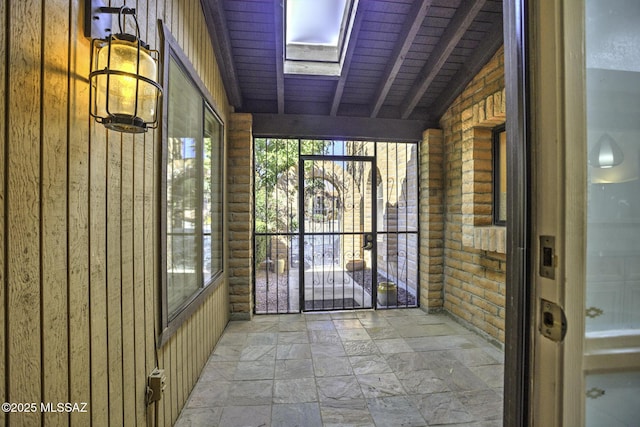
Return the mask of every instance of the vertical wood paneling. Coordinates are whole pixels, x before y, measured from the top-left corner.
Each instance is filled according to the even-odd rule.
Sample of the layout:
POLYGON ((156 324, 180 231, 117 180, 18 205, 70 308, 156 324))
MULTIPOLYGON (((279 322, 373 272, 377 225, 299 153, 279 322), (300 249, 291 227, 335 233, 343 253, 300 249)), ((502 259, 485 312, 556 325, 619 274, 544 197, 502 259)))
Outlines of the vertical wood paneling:
POLYGON ((143 151, 143 206, 143 238, 144 246, 143 250, 144 262, 144 296, 145 304, 143 309, 145 322, 145 360, 147 376, 156 366, 155 350, 156 351, 155 337, 160 329, 156 325, 158 318, 157 305, 160 297, 156 291, 155 262, 157 242, 155 238, 156 223, 155 218, 155 199, 153 195, 156 188, 154 182, 155 162, 154 142, 157 132, 152 135, 145 135, 143 151))
POLYGON ((107 353, 107 293, 106 284, 107 264, 106 237, 107 227, 106 216, 106 166, 107 152, 104 137, 104 128, 92 122, 91 126, 90 165, 89 224, 90 235, 90 330, 91 378, 91 408, 92 424, 97 425, 108 425, 109 417, 109 388, 108 379, 109 371, 107 353))
POLYGON ((194 354, 188 350, 193 351, 193 335, 195 319, 199 316, 197 311, 188 321, 184 329, 185 333, 183 346, 183 392, 181 401, 184 402, 187 398, 190 390, 191 378, 191 374, 193 367, 193 363, 192 358, 194 354), (185 352, 185 347, 187 351, 185 352))
MULTIPOLYGON (((144 136, 122 134, 121 143, 121 156, 120 231, 121 284, 120 305, 122 370, 121 374, 123 426, 135 426, 137 421, 136 410, 137 403, 144 401, 138 397, 136 385, 135 348, 134 340, 135 334, 134 323, 133 250, 133 193, 134 189, 133 176, 134 150, 135 140, 144 136)), ((145 40, 143 31, 146 21, 144 14, 140 10, 138 2, 134 0, 133 4, 124 2, 129 6, 136 8, 136 13, 141 32, 140 37, 145 40)), ((133 19, 126 19, 125 24, 125 31, 132 34, 136 31, 133 19)))
POLYGON ((170 420, 172 425, 175 422, 179 406, 178 403, 178 390, 181 386, 181 385, 178 379, 178 367, 180 362, 178 358, 178 348, 177 344, 179 340, 179 333, 176 333, 172 338, 168 350, 170 351, 171 363, 171 368, 170 366, 172 380, 170 408, 170 420))
POLYGON ((155 338, 160 329, 156 324, 159 320, 157 309, 160 297, 157 291, 156 260, 158 256, 157 225, 156 201, 155 194, 158 190, 156 183, 156 164, 157 158, 156 154, 157 146, 155 142, 159 136, 159 132, 155 131, 151 134, 145 135, 144 142, 143 197, 144 259, 144 292, 145 306, 139 311, 144 312, 146 337, 145 343, 146 349, 146 370, 147 376, 157 366, 155 338))
MULTIPOLYGON (((168 366, 161 360, 156 347, 155 338, 161 329, 159 324, 155 326, 159 321, 158 302, 161 298, 156 284, 161 279, 157 274, 159 251, 159 240, 154 231, 158 229, 159 214, 157 210, 157 196, 159 189, 159 175, 157 171, 161 160, 160 150, 161 146, 160 142, 161 132, 157 129, 153 134, 145 136, 145 153, 149 152, 153 163, 149 164, 145 161, 145 167, 149 167, 145 172, 145 223, 147 236, 144 241, 151 246, 146 252, 146 257, 152 257, 151 262, 145 257, 145 263, 147 263, 146 280, 152 300, 146 303, 152 309, 147 312, 149 327, 154 328, 151 336, 148 331, 147 336, 155 339, 148 339, 147 349, 148 353, 147 358, 153 362, 153 367, 157 366, 166 370, 168 366), (149 230, 150 226, 154 230, 149 230)), ((146 28, 148 40, 153 41, 156 48, 161 51, 162 41, 158 29, 158 19, 165 19, 165 6, 166 0, 154 1, 149 0, 147 8, 148 18, 146 28)), ((158 419, 156 420, 157 425, 168 425, 165 417, 164 402, 156 403, 159 407, 155 412, 158 419)))
POLYGON ((194 345, 193 344, 193 335, 195 319, 198 318, 198 311, 192 316, 190 317, 184 329, 183 356, 182 368, 183 372, 183 392, 181 402, 185 402, 189 394, 191 388, 189 384, 193 384, 191 378, 191 372, 193 368, 193 361, 192 361, 194 345))
POLYGON ((134 148, 135 140, 142 139, 142 135, 134 137, 123 138, 122 153, 122 182, 121 205, 122 212, 121 233, 122 281, 122 292, 121 296, 122 304, 122 377, 124 426, 134 426, 136 421, 136 404, 140 400, 136 394, 135 343, 134 307, 133 244, 133 196, 134 184, 133 180, 134 148))
MULTIPOLYGON (((5 348, 7 337, 5 329, 5 317, 8 313, 8 308, 5 303, 5 294, 7 282, 5 259, 6 252, 5 243, 5 206, 6 202, 5 185, 5 169, 6 165, 5 150, 8 145, 6 138, 6 110, 5 112, 6 86, 6 65, 0 65, 0 109, 0 207, 1 211, 0 218, 0 304, 3 308, 0 318, 0 402, 6 402, 6 382, 7 376, 5 364, 5 348)), ((0 58, 4 64, 8 64, 6 44, 8 26, 5 26, 6 20, 6 0, 0 0, 0 32, 0 58)), ((2 425, 6 425, 6 414, 0 414, 0 418, 2 425)))
POLYGON ((189 56, 189 47, 186 23, 188 15, 188 0, 179 0, 178 3, 178 9, 179 13, 177 19, 178 17, 178 33, 181 41, 179 42, 184 52, 189 56))
MULTIPOLYGON (((143 177, 144 169, 144 138, 135 138, 133 159, 133 191, 134 195, 133 210, 134 214, 133 235, 133 247, 134 293, 133 300, 135 308, 145 307, 144 268, 144 193, 143 177)), ((145 329, 145 313, 143 309, 141 314, 134 315, 134 333, 136 380, 137 423, 141 425, 145 418, 144 408, 146 384, 146 374, 148 370, 145 356, 146 352, 145 343, 146 338, 145 329)))
POLYGON ((174 363, 175 365, 175 373, 176 377, 175 392, 176 396, 173 409, 172 409, 174 420, 173 418, 174 423, 176 415, 179 414, 184 391, 184 376, 183 376, 185 368, 184 357, 184 334, 186 333, 187 327, 186 323, 176 334, 175 347, 175 355, 176 359, 174 363))
MULTIPOLYGON (((39 402, 41 398, 42 367, 41 362, 41 284, 40 261, 40 166, 41 156, 40 143, 41 85, 41 1, 12 2, 9 11, 9 62, 12 66, 8 76, 8 101, 9 111, 7 122, 9 139, 7 143, 8 157, 6 161, 8 185, 6 222, 8 237, 8 245, 6 249, 8 256, 8 327, 11 332, 8 337, 9 365, 9 384, 6 399, 16 402, 39 402)), ((9 414, 8 424, 15 426, 31 426, 40 423, 40 414, 9 414)))
MULTIPOLYGON (((133 297, 134 317, 133 321, 135 381, 136 425, 144 425, 147 413, 145 409, 146 401, 146 382, 147 372, 152 372, 146 364, 146 321, 144 253, 144 154, 145 140, 150 137, 142 135, 134 138, 132 154, 133 158, 132 180, 131 184, 133 196, 133 249, 133 297)), ((155 47, 157 43, 148 37, 147 12, 145 7, 144 12, 140 10, 137 15, 141 18, 140 29, 145 40, 155 47)), ((140 0, 137 5, 138 9, 147 5, 145 0, 140 0)))
MULTIPOLYGON (((89 413, 1 416, 0 425, 146 425, 170 426, 174 423, 228 318, 228 289, 225 283, 208 298, 161 349, 156 350, 155 338, 159 332, 158 219, 157 193, 159 189, 160 131, 152 131, 135 137, 107 131, 88 116, 90 42, 82 35, 82 0, 33 0, 17 2, 0 1, 0 22, 5 24, 0 32, 0 99, 0 138, 3 143, 0 153, 0 255, 0 302, 5 308, 0 323, 0 400, 89 402, 89 413), (158 420, 154 419, 155 406, 145 407, 146 379, 155 366, 165 369, 169 384, 158 406, 158 420), (11 333, 5 334, 5 322, 11 333)), ((163 18, 213 95, 223 121, 227 115, 226 100, 198 0, 128 0, 127 5, 136 6, 142 37, 156 49, 160 44, 156 18, 163 18)), ((111 5, 120 6, 125 0, 112 0, 111 5)))
POLYGON ((178 373, 180 384, 178 392, 178 408, 180 408, 181 404, 185 399, 185 392, 187 388, 188 381, 189 361, 189 354, 187 350, 189 350, 189 343, 188 338, 191 330, 190 323, 197 313, 193 313, 195 314, 189 318, 179 332, 180 339, 179 344, 179 353, 180 363, 178 367, 178 373))
MULTIPOLYGON (((66 231, 68 227, 66 207, 67 189, 67 133, 68 111, 59 107, 66 104, 68 99, 68 79, 66 74, 59 72, 68 66, 69 9, 62 7, 57 7, 50 2, 44 2, 43 9, 48 11, 43 16, 44 35, 43 50, 42 123, 56 123, 60 126, 45 127, 42 136, 42 214, 41 223, 42 245, 41 251, 42 265, 42 351, 43 381, 42 400, 46 402, 69 402, 68 371, 68 338, 67 273, 68 265, 66 231)), ((60 426, 68 424, 68 416, 45 416, 45 426, 60 426)))
MULTIPOLYGON (((171 420, 171 409, 172 385, 168 383, 165 390, 163 400, 160 402, 161 406, 160 412, 165 424, 161 425, 172 425, 171 420)), ((166 343, 161 352, 161 358, 167 379, 167 381, 172 378, 171 366, 173 366, 170 349, 170 343, 166 343)))
POLYGON ((181 0, 171 0, 172 4, 171 30, 174 35, 177 39, 180 46, 183 46, 184 39, 181 32, 181 28, 179 22, 181 11, 181 5, 180 7, 181 0))
MULTIPOLYGON (((211 298, 203 309, 203 316, 201 317, 199 339, 200 347, 199 351, 200 359, 205 365, 208 358, 210 349, 210 341, 209 337, 215 334, 213 326, 214 317, 211 311, 213 307, 211 298)), ((213 52, 205 50, 210 37, 203 37, 199 35, 208 33, 204 19, 198 19, 200 26, 197 39, 200 42, 197 50, 200 54, 202 67, 199 72, 201 74, 206 85, 211 88, 211 93, 215 95, 215 87, 212 88, 210 78, 211 71, 214 67, 208 65, 212 64, 213 52)), ((202 4, 197 0, 197 16, 203 16, 202 4)), ((199 375, 198 371, 195 375, 199 375)))
MULTIPOLYGON (((69 45, 70 59, 69 88, 69 138, 67 158, 68 162, 68 253, 69 257, 68 262, 69 358, 69 396, 71 402, 90 402, 90 376, 89 285, 89 201, 89 120, 87 116, 89 92, 87 82, 73 76, 87 76, 89 72, 89 43, 85 38, 80 36, 79 22, 76 18, 80 12, 78 2, 72 2, 71 12, 69 17, 70 23, 69 45)), ((70 415, 72 426, 89 426, 94 407, 87 413, 74 412, 70 415)))
POLYGON ((123 363, 122 352, 122 319, 121 315, 122 303, 122 264, 120 240, 121 220, 121 177, 122 171, 121 150, 123 136, 117 132, 108 132, 107 145, 107 162, 106 214, 107 283, 107 353, 109 373, 108 377, 109 389, 109 420, 112 425, 123 425, 123 388, 122 367, 123 363))
POLYGON ((183 352, 184 355, 183 364, 184 377, 183 382, 184 383, 183 390, 183 396, 182 400, 183 404, 187 400, 191 387, 194 383, 192 379, 193 363, 193 357, 195 353, 195 347, 193 338, 196 320, 200 315, 199 310, 191 316, 185 329, 185 345, 187 352, 183 352))
POLYGON ((189 50, 191 57, 194 61, 194 66, 200 75, 202 75, 200 68, 201 59, 196 50, 196 44, 197 36, 199 28, 199 20, 195 16, 197 3, 199 3, 199 0, 193 1, 194 0, 189 0, 188 5, 189 5, 188 18, 186 27, 188 31, 189 46, 189 50))

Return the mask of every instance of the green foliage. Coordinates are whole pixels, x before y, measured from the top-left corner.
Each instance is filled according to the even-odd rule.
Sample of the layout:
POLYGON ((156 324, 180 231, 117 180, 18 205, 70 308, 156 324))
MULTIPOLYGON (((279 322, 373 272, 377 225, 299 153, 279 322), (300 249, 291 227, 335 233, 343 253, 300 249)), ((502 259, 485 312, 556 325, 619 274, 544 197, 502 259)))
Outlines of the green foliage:
POLYGON ((255 169, 255 229, 256 233, 277 232, 292 232, 296 230, 298 225, 296 216, 298 199, 297 198, 297 167, 300 153, 309 154, 324 154, 332 141, 287 139, 256 138, 254 141, 255 169))

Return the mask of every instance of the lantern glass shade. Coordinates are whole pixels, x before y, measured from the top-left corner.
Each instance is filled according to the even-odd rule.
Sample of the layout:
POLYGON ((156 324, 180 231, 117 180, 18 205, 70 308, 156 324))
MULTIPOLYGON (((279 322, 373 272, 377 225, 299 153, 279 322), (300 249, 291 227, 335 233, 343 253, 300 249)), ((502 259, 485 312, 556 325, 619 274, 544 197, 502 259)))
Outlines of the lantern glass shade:
POLYGON ((142 42, 134 37, 122 39, 112 35, 109 41, 99 40, 95 48, 93 65, 94 69, 91 74, 91 89, 93 93, 92 114, 96 119, 108 128, 122 132, 135 133, 145 132, 148 125, 155 127, 160 86, 156 83, 158 70, 157 63, 151 52, 142 46, 142 42))
POLYGON ((605 133, 599 140, 590 152, 589 155, 589 164, 594 167, 606 169, 617 166, 623 162, 624 156, 621 149, 612 137, 605 133))

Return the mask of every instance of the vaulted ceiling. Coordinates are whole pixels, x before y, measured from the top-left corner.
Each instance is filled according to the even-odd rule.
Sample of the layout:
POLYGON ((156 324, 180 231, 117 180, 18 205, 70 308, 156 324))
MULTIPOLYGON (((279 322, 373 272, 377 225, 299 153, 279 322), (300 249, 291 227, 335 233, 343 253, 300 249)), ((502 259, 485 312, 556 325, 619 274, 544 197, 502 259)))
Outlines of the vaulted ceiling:
POLYGON ((325 125, 357 138, 361 126, 375 133, 378 127, 384 135, 391 129, 422 129, 434 125, 454 99, 503 43, 501 0, 359 0, 350 41, 346 51, 341 75, 337 77, 284 74, 283 68, 283 0, 202 0, 209 31, 217 48, 216 53, 229 99, 236 111, 253 113, 255 123, 267 133, 300 133, 300 127, 317 126, 319 135, 325 125))

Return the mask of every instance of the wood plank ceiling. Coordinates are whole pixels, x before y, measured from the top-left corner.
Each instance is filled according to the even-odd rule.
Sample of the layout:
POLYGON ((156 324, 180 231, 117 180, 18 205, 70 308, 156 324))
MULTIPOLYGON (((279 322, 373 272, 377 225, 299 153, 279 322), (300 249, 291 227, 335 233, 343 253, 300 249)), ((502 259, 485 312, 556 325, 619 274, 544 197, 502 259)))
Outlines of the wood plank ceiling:
POLYGON ((254 121, 268 129, 279 129, 273 133, 301 132, 295 125, 324 124, 341 129, 350 136, 357 136, 358 131, 345 129, 358 124, 368 129, 389 127, 422 129, 435 125, 448 106, 503 43, 501 0, 359 0, 351 35, 340 77, 288 75, 283 72, 283 0, 202 0, 209 31, 214 41, 228 96, 236 111, 254 113, 254 121))

